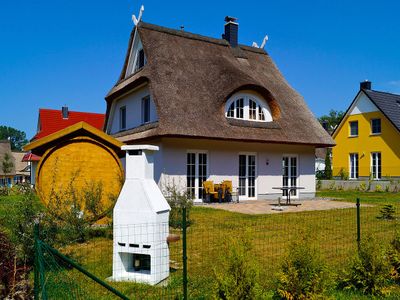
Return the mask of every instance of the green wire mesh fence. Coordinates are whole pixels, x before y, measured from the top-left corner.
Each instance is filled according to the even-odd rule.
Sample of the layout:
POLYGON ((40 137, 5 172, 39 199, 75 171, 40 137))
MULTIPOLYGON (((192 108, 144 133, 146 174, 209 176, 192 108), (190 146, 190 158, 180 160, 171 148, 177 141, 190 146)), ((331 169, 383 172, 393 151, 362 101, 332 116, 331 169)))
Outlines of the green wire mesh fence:
MULTIPOLYGON (((392 218, 382 214, 383 206, 375 204, 363 204, 359 207, 354 203, 351 208, 256 215, 234 214, 226 211, 197 207, 192 210, 190 226, 183 222, 183 229, 169 228, 169 233, 180 237, 180 241, 169 244, 169 276, 167 280, 155 286, 132 282, 117 282, 106 280, 112 275, 113 241, 111 237, 93 238, 82 244, 74 243, 58 249, 60 253, 78 264, 85 270, 129 299, 209 299, 214 296, 215 278, 214 272, 218 271, 220 259, 226 256, 232 239, 245 236, 251 246, 246 255, 252 256, 259 267, 262 288, 272 290, 282 263, 292 242, 307 235, 311 238, 313 247, 317 247, 332 272, 338 274, 357 253, 359 238, 372 237, 384 246, 389 246, 400 224, 398 218, 392 218)), ((71 263, 57 255, 55 251, 39 240, 39 249, 37 263, 41 271, 35 279, 40 282, 39 299, 113 299, 120 296, 75 268, 71 263)), ((394 204, 393 209, 400 212, 400 205, 394 204)))

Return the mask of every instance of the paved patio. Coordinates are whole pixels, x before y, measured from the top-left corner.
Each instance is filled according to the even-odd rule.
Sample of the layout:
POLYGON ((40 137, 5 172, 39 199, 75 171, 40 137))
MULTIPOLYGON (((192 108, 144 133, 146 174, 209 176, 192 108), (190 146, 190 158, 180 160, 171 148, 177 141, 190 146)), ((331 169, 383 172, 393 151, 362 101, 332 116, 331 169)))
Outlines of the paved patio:
POLYGON ((316 198, 311 200, 295 200, 291 202, 294 204, 302 204, 297 206, 288 206, 282 205, 282 210, 275 210, 278 206, 278 201, 268 200, 262 200, 242 201, 239 203, 234 202, 232 203, 222 203, 200 204, 201 206, 241 213, 246 214, 270 214, 279 213, 294 212, 309 211, 328 210, 335 209, 354 208, 356 207, 355 203, 343 202, 336 201, 329 199, 316 198))

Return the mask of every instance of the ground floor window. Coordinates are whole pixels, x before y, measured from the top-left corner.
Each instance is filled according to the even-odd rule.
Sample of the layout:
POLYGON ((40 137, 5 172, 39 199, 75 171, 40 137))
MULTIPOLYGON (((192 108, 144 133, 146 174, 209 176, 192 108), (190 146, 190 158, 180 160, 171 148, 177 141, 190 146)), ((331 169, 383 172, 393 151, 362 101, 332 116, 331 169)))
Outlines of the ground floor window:
POLYGON ((373 179, 381 179, 381 153, 379 152, 374 152, 372 153, 371 154, 371 174, 373 179))
POLYGON ((247 198, 254 198, 256 193, 256 155, 240 154, 239 157, 239 196, 247 198))
MULTIPOLYGON (((297 187, 297 182, 298 172, 297 167, 298 161, 297 156, 287 155, 289 156, 283 156, 282 163, 282 185, 285 187, 297 187)), ((291 196, 297 196, 297 191, 298 190, 295 189, 291 190, 291 196)), ((283 190, 283 195, 285 198, 288 194, 288 190, 283 190)))
POLYGON ((350 156, 350 174, 349 178, 352 179, 357 179, 359 175, 359 164, 358 153, 351 153, 350 156))
POLYGON ((203 199, 203 182, 207 180, 208 160, 207 153, 203 152, 187 152, 187 191, 188 195, 194 199, 203 199))

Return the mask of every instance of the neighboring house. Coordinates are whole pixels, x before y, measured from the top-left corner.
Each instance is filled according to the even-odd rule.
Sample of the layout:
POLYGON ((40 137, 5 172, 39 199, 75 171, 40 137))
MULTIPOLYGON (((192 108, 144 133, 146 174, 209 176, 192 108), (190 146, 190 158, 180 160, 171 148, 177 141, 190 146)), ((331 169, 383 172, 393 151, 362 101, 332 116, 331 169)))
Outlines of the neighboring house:
POLYGON ((123 175, 123 170, 120 157, 124 155, 121 149, 122 143, 112 137, 107 135, 102 131, 84 122, 80 122, 32 142, 24 147, 25 150, 30 150, 33 154, 41 157, 36 169, 36 189, 42 201, 47 204, 52 200, 56 199, 55 195, 64 195, 70 191, 72 186, 75 191, 83 193, 86 187, 92 187, 96 184, 100 184, 102 193, 102 202, 109 205, 118 196, 121 186, 123 175))
POLYGON ((7 185, 11 187, 12 185, 31 181, 30 180, 30 173, 28 169, 29 167, 28 163, 22 161, 22 159, 25 154, 24 152, 15 152, 11 151, 11 145, 9 140, 0 140, 0 186, 7 185), (4 174, 2 166, 3 160, 6 153, 10 154, 10 162, 12 162, 12 166, 9 173, 4 174))
MULTIPOLYGON (((85 122, 90 125, 97 129, 102 130, 104 126, 104 122, 105 116, 104 114, 84 112, 69 111, 68 107, 64 106, 61 110, 47 109, 39 109, 38 123, 37 128, 37 132, 31 140, 31 142, 38 140, 59 131, 77 123, 81 122, 85 122)), ((40 156, 28 154, 24 157, 24 161, 29 162, 31 166, 31 183, 35 184, 36 179, 35 177, 36 173, 36 169, 40 159, 40 156)))
POLYGON ((333 137, 337 145, 333 149, 333 176, 340 176, 340 173, 348 174, 350 179, 358 179, 358 178, 378 180, 385 177, 400 177, 400 95, 371 90, 371 82, 365 81, 360 84, 360 89, 340 123, 333 133, 333 137))
POLYGON ((325 171, 325 163, 326 153, 328 148, 316 148, 315 155, 315 171, 325 171))
MULTIPOLYGON (((240 199, 271 199, 282 196, 282 192, 273 187, 286 186, 302 186, 300 198, 313 197, 315 193, 315 148, 331 146, 335 143, 311 113, 302 97, 289 85, 267 53, 262 49, 238 44, 238 25, 233 18, 226 18, 224 39, 212 38, 141 22, 132 31, 124 65, 119 80, 107 95, 106 132, 127 144, 154 144, 161 148, 155 155, 155 179, 161 187, 174 184, 185 189, 199 202, 203 196, 202 182, 212 180, 216 183, 230 179, 240 195, 240 199)), ((294 192, 292 197, 298 197, 298 192, 294 192)))

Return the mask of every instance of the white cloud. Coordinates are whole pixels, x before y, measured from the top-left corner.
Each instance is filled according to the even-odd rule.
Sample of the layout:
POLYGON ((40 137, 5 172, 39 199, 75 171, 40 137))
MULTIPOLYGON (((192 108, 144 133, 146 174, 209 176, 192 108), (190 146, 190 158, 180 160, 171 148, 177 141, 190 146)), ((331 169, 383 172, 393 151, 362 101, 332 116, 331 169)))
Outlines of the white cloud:
POLYGON ((400 87, 400 80, 391 80, 393 81, 389 81, 388 84, 396 87, 400 87))

